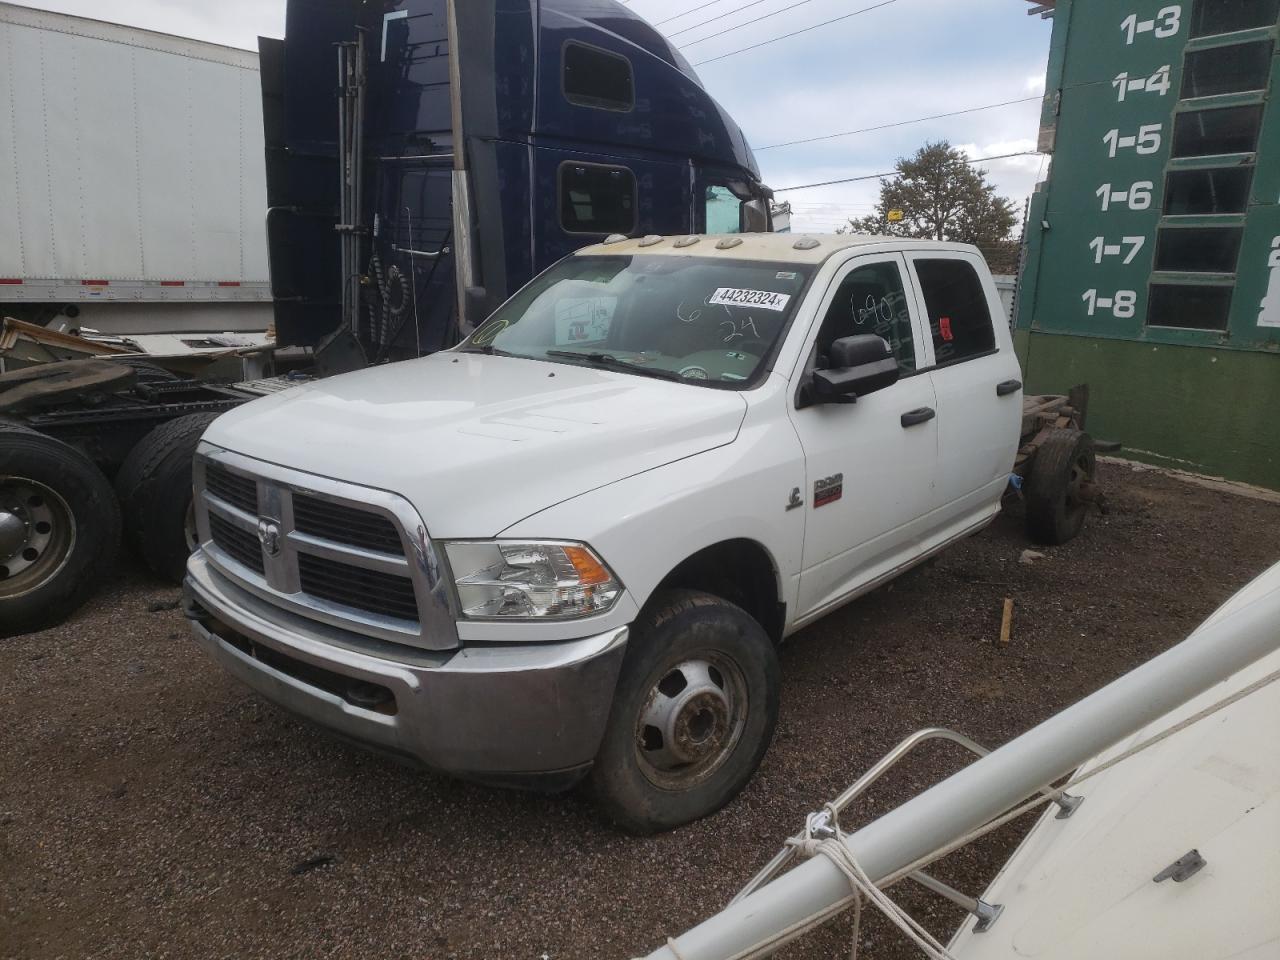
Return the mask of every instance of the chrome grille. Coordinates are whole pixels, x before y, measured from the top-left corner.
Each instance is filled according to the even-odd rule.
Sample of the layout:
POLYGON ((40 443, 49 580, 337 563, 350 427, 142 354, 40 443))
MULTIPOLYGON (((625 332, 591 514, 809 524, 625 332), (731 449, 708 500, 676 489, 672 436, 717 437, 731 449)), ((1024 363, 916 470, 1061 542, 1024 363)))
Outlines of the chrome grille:
POLYGON ((210 533, 213 542, 233 559, 259 574, 264 574, 264 563, 261 546, 255 534, 236 526, 219 516, 212 514, 209 518, 210 533))
POLYGON ((385 614, 408 620, 416 620, 418 616, 412 580, 406 577, 365 569, 307 554, 298 554, 298 564, 301 588, 305 593, 358 609, 385 614))
POLYGON ((381 552, 401 554, 403 549, 399 533, 395 525, 385 517, 295 492, 293 499, 295 529, 311 535, 381 552))
POLYGON ((258 506, 256 481, 250 477, 235 473, 213 464, 207 465, 206 482, 209 492, 226 502, 246 512, 256 514, 258 506))
POLYGON ((195 459, 196 517, 201 546, 214 567, 246 589, 295 613, 366 635, 432 649, 448 649, 458 646, 456 623, 439 573, 443 569, 414 509, 403 498, 381 491, 294 471, 202 444, 195 459))

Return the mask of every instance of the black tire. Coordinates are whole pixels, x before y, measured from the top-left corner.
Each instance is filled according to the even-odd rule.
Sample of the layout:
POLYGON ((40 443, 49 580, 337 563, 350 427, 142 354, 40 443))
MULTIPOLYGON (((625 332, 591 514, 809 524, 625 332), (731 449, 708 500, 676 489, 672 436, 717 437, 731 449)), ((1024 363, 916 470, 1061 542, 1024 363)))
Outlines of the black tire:
POLYGON ((140 440, 127 455, 116 476, 116 491, 124 512, 126 541, 135 552, 155 574, 172 582, 181 582, 192 547, 189 537, 192 496, 192 460, 198 441, 218 413, 200 413, 177 418, 155 427, 140 440))
POLYGON ((643 835, 670 829, 714 813, 736 796, 757 769, 771 741, 778 713, 780 676, 774 645, 760 624, 742 609, 718 597, 693 590, 669 590, 656 594, 633 625, 606 732, 590 775, 590 786, 604 814, 619 826, 643 835), (666 726, 671 742, 666 743, 659 726, 666 726), (667 718, 667 725, 647 722, 667 718))
POLYGON ((133 368, 137 377, 136 382, 141 384, 161 382, 173 382, 184 378, 144 357, 138 356, 124 356, 112 358, 112 362, 133 368))
POLYGON ((1083 527, 1088 503, 1080 497, 1081 484, 1093 482, 1096 476, 1096 458, 1092 438, 1086 433, 1071 428, 1061 428, 1053 431, 1035 452, 1024 491, 1026 503, 1026 526, 1029 537, 1035 542, 1048 545, 1059 545, 1075 537, 1083 527))
POLYGON ((71 446, 17 424, 0 424, 0 637, 48 627, 66 618, 88 598, 115 558, 120 536, 120 511, 109 482, 94 463, 71 446))

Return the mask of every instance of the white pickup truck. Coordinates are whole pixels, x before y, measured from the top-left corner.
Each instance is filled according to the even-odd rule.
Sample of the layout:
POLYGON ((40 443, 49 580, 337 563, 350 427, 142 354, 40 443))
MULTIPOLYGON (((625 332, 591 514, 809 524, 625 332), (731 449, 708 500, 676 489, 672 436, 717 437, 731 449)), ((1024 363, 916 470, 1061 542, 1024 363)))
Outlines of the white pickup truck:
POLYGON ((241 407, 215 420, 196 451, 195 477, 199 547, 188 564, 185 606, 199 644, 225 668, 273 701, 356 741, 450 773, 489 782, 563 788, 587 776, 607 815, 636 832, 665 829, 715 811, 744 787, 768 747, 779 707, 777 645, 784 637, 986 525, 998 511, 1019 443, 1022 403, 1019 367, 996 289, 980 254, 967 245, 870 237, 767 235, 612 238, 568 257, 532 281, 458 347, 431 356, 315 382, 241 407))

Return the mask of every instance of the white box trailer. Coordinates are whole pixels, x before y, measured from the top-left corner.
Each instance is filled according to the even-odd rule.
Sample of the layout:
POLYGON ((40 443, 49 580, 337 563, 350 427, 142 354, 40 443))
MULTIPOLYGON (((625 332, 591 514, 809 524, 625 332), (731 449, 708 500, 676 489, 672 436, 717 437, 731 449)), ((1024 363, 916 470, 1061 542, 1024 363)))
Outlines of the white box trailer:
POLYGON ((272 322, 265 230, 266 196, 261 96, 257 53, 0 2, 0 313, 61 328, 84 326, 112 333, 263 330, 272 322))

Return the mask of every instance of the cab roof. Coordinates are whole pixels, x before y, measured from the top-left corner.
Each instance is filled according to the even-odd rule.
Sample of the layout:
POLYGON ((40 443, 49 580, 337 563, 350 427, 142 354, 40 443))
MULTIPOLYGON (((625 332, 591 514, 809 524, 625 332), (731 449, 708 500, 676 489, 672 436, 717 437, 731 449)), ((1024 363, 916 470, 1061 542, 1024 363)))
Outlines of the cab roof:
POLYGON ((575 255, 637 255, 718 256, 733 260, 755 260, 766 262, 821 263, 835 253, 855 247, 877 247, 887 250, 947 250, 976 252, 976 248, 968 244, 931 240, 857 234, 744 233, 724 234, 628 237, 614 235, 602 242, 579 249, 575 255))

